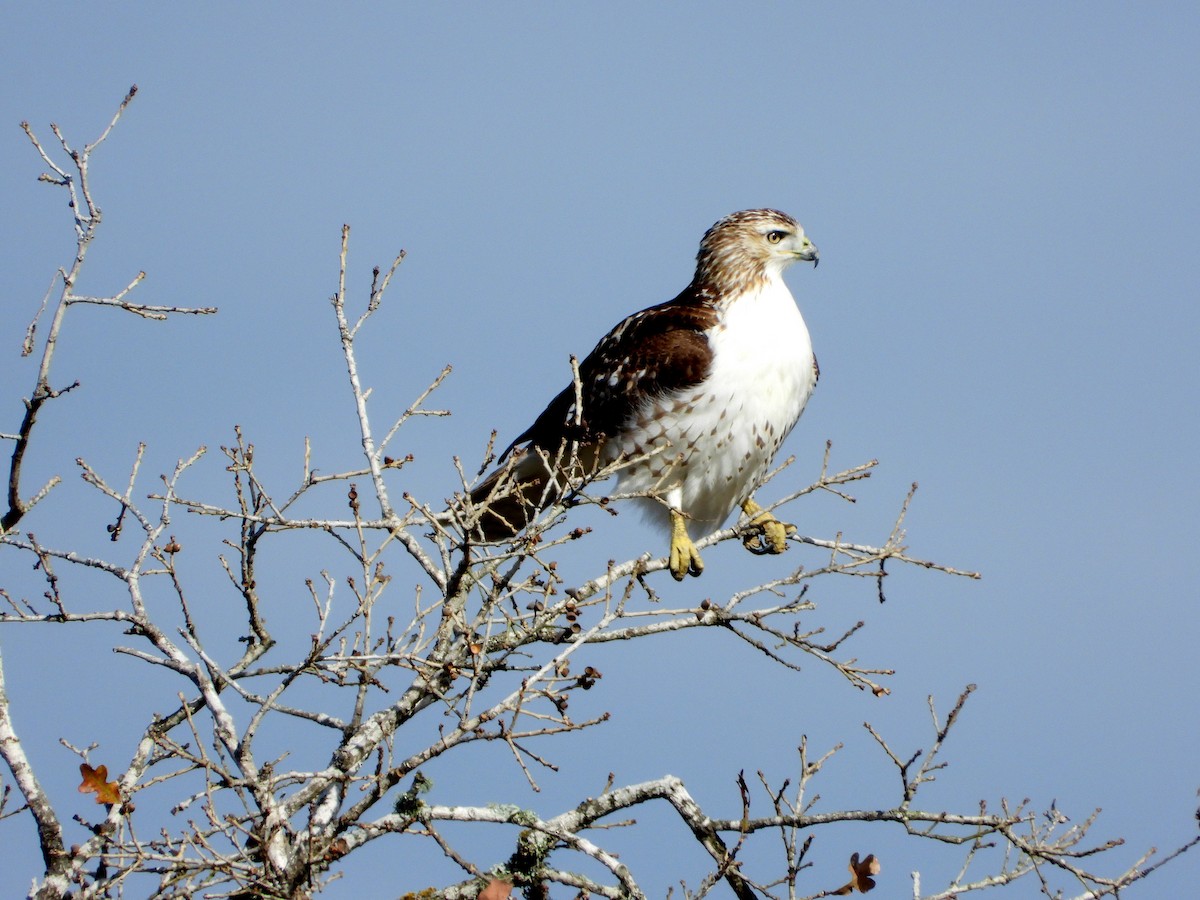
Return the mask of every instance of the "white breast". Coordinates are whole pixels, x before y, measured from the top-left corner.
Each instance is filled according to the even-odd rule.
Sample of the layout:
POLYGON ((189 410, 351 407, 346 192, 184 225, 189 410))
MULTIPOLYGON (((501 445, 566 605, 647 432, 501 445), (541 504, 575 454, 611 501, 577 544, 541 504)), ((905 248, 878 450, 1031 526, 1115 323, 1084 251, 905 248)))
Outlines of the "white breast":
MULTIPOLYGON (((772 278, 759 290, 738 298, 726 311, 721 328, 712 336, 713 364, 708 378, 697 387, 650 402, 615 450, 632 455, 665 448, 650 460, 629 467, 621 473, 619 488, 622 492, 653 491, 688 517, 690 533, 697 538, 720 527, 732 510, 751 495, 765 475, 779 447, 798 420, 815 385, 816 376, 810 335, 792 296, 781 278, 772 278)), ((666 509, 661 502, 648 501, 650 515, 666 520, 666 509)))

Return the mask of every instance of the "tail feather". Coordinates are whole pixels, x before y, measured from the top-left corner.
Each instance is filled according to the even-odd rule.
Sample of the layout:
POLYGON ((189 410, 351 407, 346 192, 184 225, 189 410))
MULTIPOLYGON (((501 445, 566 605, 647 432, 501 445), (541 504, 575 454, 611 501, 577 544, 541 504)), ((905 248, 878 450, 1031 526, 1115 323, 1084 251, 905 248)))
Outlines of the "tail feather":
POLYGON ((528 527, 542 510, 561 499, 572 480, 595 474, 599 457, 598 448, 595 444, 578 447, 573 459, 567 459, 565 450, 556 455, 548 455, 532 447, 517 449, 507 462, 474 488, 470 494, 470 507, 479 513, 471 533, 485 541, 500 541, 512 538, 528 527))

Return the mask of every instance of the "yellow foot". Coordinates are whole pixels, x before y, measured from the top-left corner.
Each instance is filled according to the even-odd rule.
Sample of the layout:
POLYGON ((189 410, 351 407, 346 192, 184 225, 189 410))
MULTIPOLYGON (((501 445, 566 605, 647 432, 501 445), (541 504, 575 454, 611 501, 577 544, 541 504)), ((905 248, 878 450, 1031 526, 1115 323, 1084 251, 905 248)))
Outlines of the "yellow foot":
POLYGON ((699 576, 703 570, 703 562, 687 531, 686 522, 682 514, 672 509, 670 513, 672 532, 669 559, 670 571, 675 580, 682 581, 688 574, 699 576))
POLYGON ((750 524, 756 531, 743 537, 744 546, 754 554, 781 554, 787 549, 787 537, 797 532, 796 526, 779 521, 770 512, 763 510, 753 499, 748 499, 742 505, 743 512, 750 518, 750 524))

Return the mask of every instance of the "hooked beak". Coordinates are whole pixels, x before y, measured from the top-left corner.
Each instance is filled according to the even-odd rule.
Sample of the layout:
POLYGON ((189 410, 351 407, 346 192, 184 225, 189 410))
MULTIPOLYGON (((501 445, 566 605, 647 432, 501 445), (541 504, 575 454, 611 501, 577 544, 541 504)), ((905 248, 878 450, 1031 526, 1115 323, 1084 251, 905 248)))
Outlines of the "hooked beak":
POLYGON ((815 268, 819 263, 819 252, 813 243, 805 236, 802 248, 796 252, 797 259, 808 262, 812 262, 815 268))

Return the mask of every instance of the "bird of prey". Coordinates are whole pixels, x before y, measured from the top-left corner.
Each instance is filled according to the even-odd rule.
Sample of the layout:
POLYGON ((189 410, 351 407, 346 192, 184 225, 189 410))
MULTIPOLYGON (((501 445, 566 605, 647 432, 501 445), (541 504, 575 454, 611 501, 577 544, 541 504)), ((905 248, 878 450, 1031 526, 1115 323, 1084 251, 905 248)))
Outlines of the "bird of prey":
POLYGON ((759 552, 782 553, 793 528, 775 519, 752 499, 779 448, 800 417, 820 374, 807 327, 781 274, 795 260, 818 262, 818 251, 794 218, 770 208, 735 212, 715 223, 702 238, 692 281, 675 299, 633 314, 613 328, 578 366, 578 379, 562 391, 500 457, 503 465, 471 491, 472 534, 489 542, 511 538, 527 526, 541 509, 562 498, 569 485, 601 471, 618 473, 618 492, 638 495, 644 508, 670 531, 669 569, 676 580, 701 573, 704 564, 693 542, 719 528, 736 506, 741 508, 757 530, 747 545, 759 552))

